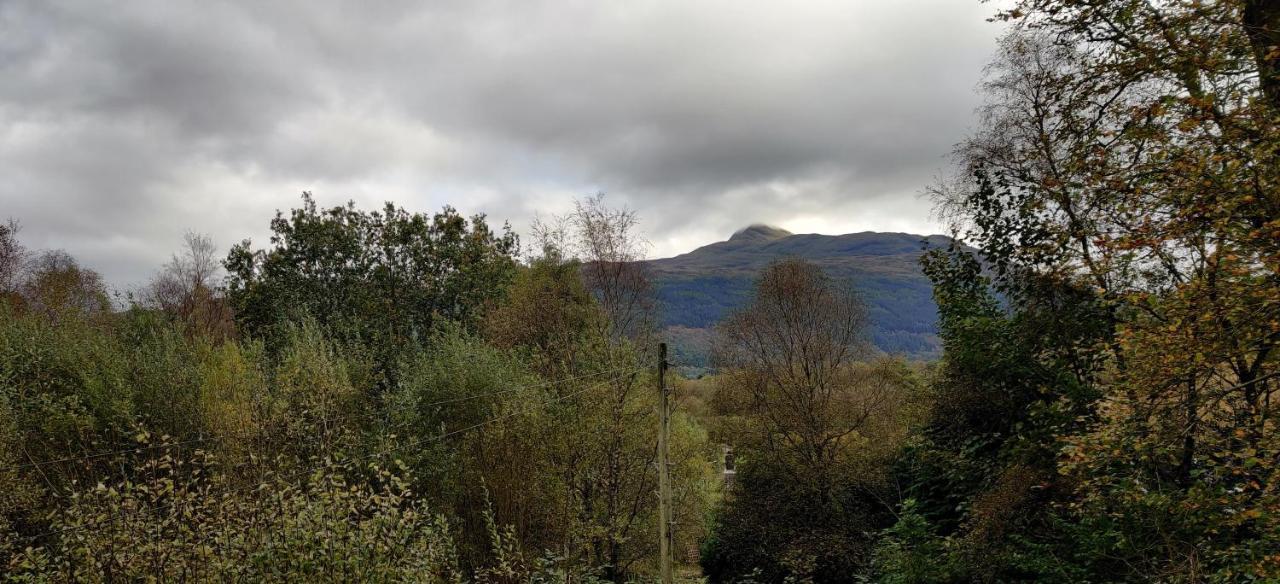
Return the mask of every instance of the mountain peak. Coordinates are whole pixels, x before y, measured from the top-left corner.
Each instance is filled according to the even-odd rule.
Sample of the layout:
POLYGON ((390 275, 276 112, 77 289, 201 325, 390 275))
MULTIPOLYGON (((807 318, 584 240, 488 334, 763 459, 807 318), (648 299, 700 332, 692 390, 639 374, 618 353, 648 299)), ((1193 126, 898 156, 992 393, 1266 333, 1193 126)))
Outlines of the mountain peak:
MULTIPOLYGON (((697 367, 709 365, 716 324, 753 301, 758 277, 774 261, 794 257, 820 266, 834 284, 857 289, 867 306, 867 338, 880 352, 905 354, 913 358, 936 358, 942 351, 931 282, 922 271, 920 259, 925 250, 923 236, 904 233, 792 234, 780 228, 756 224, 737 231, 730 240, 708 244, 676 257, 648 261, 664 333, 687 364, 697 367)), ((950 240, 930 238, 931 245, 944 248, 950 240)))
POLYGON ((736 232, 730 237, 729 241, 769 241, 790 236, 792 233, 784 229, 778 227, 762 224, 753 224, 736 232))

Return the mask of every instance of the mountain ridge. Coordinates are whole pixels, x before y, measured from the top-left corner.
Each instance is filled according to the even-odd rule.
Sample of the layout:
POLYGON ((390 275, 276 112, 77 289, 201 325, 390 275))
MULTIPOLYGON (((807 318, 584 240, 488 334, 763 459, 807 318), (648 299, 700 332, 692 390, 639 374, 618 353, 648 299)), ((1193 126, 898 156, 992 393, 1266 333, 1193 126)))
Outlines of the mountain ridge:
POLYGON ((765 224, 753 224, 735 232, 729 239, 708 244, 680 255, 646 261, 653 278, 660 311, 660 322, 683 364, 696 371, 708 367, 710 333, 717 321, 749 301, 759 272, 773 261, 793 257, 813 262, 838 281, 846 282, 861 295, 868 308, 868 339, 876 349, 917 359, 930 359, 939 356, 942 347, 937 335, 937 313, 932 297, 932 285, 922 271, 918 260, 926 249, 951 245, 952 240, 948 236, 868 231, 839 235, 797 234, 765 224))

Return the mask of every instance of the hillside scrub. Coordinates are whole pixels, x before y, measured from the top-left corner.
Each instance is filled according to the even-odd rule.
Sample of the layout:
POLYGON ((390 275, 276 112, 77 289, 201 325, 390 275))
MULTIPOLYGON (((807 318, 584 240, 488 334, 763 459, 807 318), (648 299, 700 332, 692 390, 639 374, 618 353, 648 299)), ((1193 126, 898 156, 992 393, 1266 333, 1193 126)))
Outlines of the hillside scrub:
MULTIPOLYGON (((203 238, 163 269, 156 283, 121 309, 112 308, 95 274, 71 260, 17 262, 0 309, 0 564, 11 581, 113 581, 122 579, 276 581, 320 578, 387 581, 514 582, 580 579, 630 580, 652 572, 656 509, 652 498, 656 392, 653 366, 642 361, 645 319, 632 302, 607 309, 582 278, 582 261, 555 250, 524 265, 514 258, 515 239, 493 239, 478 218, 473 227, 448 211, 432 220, 393 209, 369 214, 349 206, 323 211, 305 198, 303 208, 273 222, 280 246, 257 252, 242 244, 226 260, 232 278, 224 298, 205 269, 194 269, 203 238), (231 329, 209 315, 231 314, 231 329), (335 297, 365 299, 336 307, 335 297)), ((707 432, 682 414, 673 423, 671 447, 683 550, 696 548, 717 484, 707 432)), ((593 217, 597 239, 629 228, 608 214, 593 217)))

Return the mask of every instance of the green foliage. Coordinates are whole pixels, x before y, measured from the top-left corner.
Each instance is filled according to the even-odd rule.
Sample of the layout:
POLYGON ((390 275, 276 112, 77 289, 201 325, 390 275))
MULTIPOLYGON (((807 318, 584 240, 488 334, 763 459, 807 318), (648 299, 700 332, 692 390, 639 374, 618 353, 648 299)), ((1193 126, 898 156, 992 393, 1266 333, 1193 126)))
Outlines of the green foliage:
POLYGON ((704 573, 714 582, 734 582, 755 572, 754 578, 761 582, 781 582, 788 577, 810 582, 849 582, 867 561, 871 543, 867 527, 885 524, 884 509, 864 487, 851 479, 841 480, 834 488, 824 489, 810 477, 797 477, 794 469, 766 459, 750 458, 738 465, 735 484, 718 513, 712 533, 702 549, 701 563, 704 573))
MULTIPOLYGON (((642 310, 606 315, 601 298, 584 287, 582 264, 553 255, 516 267, 514 236, 493 236, 480 217, 467 221, 449 210, 430 218, 393 208, 370 214, 347 207, 320 211, 308 197, 301 210, 275 218, 272 248, 255 251, 243 243, 228 256, 229 288, 224 299, 208 285, 207 244, 197 241, 187 263, 176 259, 150 293, 157 297, 119 312, 81 302, 96 282, 90 272, 56 257, 35 288, 19 273, 16 291, 0 305, 0 566, 12 581, 304 581, 317 579, 450 582, 622 582, 650 575, 657 518, 653 503, 656 379, 640 368, 642 310), (238 311, 241 335, 224 325, 228 304, 238 311), (204 274, 192 293, 187 272, 204 274)), ((697 546, 718 483, 706 432, 693 418, 677 413, 671 424, 673 490, 679 507, 677 545, 686 552, 697 546)), ((593 224, 602 247, 619 233, 607 222, 593 224)), ((611 297, 625 305, 628 289, 613 289, 611 297)), ((643 292, 642 279, 627 281, 643 292)))
POLYGON ((924 581, 1007 581, 1014 580, 1073 581, 1068 541, 1057 528, 1061 516, 1053 500, 1066 486, 1057 477, 1060 438, 1083 427, 1097 398, 1100 363, 1093 349, 1109 339, 1106 315, 1093 295, 1064 283, 1018 273, 1024 280, 1017 289, 1005 287, 1004 303, 998 301, 978 261, 964 250, 926 253, 923 269, 934 281, 945 353, 932 386, 934 403, 930 420, 899 454, 892 470, 903 497, 896 526, 887 531, 877 549, 877 577, 889 582, 913 572, 924 581), (912 546, 924 546, 929 554, 908 553, 912 546))
POLYGON ((927 519, 920 514, 913 499, 908 499, 902 502, 896 523, 880 533, 881 541, 877 543, 873 565, 876 581, 885 584, 924 584, 956 581, 948 564, 945 541, 937 535, 927 519))
POLYGON ((447 520, 420 507, 400 470, 367 469, 376 478, 371 482, 351 481, 352 466, 335 461, 312 473, 299 485, 278 474, 268 473, 254 490, 229 490, 215 471, 216 459, 198 451, 188 457, 167 456, 144 461, 138 467, 141 481, 124 481, 76 493, 50 522, 51 532, 59 533, 50 543, 21 551, 9 561, 9 581, 109 581, 141 579, 196 581, 260 581, 283 582, 322 579, 401 582, 462 582, 447 520))
MULTIPOLYGON (((0 558, 18 580, 76 575, 87 580, 152 576, 160 578, 284 580, 344 572, 357 579, 416 580, 471 578, 484 582, 620 579, 646 571, 655 515, 651 501, 654 380, 625 371, 634 361, 610 362, 630 354, 586 338, 596 327, 585 327, 575 339, 572 361, 554 363, 554 379, 536 374, 548 357, 525 344, 503 350, 457 325, 438 325, 423 349, 405 355, 399 384, 380 401, 371 400, 369 366, 361 351, 343 351, 310 321, 282 326, 277 349, 268 353, 257 341, 211 343, 184 335, 182 324, 135 309, 108 326, 22 314, 3 322, 4 373, 0 404, 0 487, 0 558), (92 404, 94 395, 112 396, 109 408, 81 406, 59 417, 51 403, 92 404), (398 467, 395 480, 357 460, 398 467), (10 465, 64 457, 68 462, 15 469, 10 465), (116 451, 114 455, 80 462, 79 453, 116 451), (447 524, 420 510, 427 505, 450 518, 447 524), (181 429, 171 438, 147 430, 158 427, 181 429), (29 540, 38 533, 67 534, 29 540)), ((679 546, 695 546, 716 484, 705 432, 686 416, 675 417, 672 440, 676 497, 682 509, 679 546)))
POLYGON ((950 303, 964 316, 944 325, 945 363, 938 385, 940 417, 917 448, 904 454, 904 482, 947 544, 947 561, 965 579, 1135 582, 1274 581, 1280 574, 1275 538, 1273 476, 1277 453, 1273 396, 1280 336, 1276 203, 1280 83, 1276 47, 1280 13, 1272 2, 1236 1, 1183 2, 1027 0, 1004 6, 998 17, 1014 23, 989 71, 982 128, 958 148, 957 157, 973 182, 939 189, 940 201, 968 242, 978 247, 1007 305, 1000 315, 961 300, 971 285, 945 285, 947 280, 976 280, 938 261, 934 274, 945 324, 950 303))
POLYGON ((498 347, 523 354, 544 375, 553 375, 575 369, 578 363, 592 358, 588 353, 601 350, 597 332, 605 317, 590 293, 586 290, 581 275, 581 264, 576 261, 563 261, 553 256, 536 259, 527 267, 519 270, 504 300, 487 314, 484 329, 486 337, 498 347))
POLYGON ((981 252, 983 264, 956 252, 926 256, 925 270, 934 283, 946 353, 935 384, 934 419, 897 459, 895 475, 919 520, 905 514, 897 529, 911 531, 926 521, 937 560, 902 554, 902 533, 887 532, 879 551, 883 580, 903 569, 931 571, 964 581, 1271 581, 1280 571, 1274 545, 1276 499, 1269 488, 1275 461, 1274 414, 1263 404, 1276 387, 1263 372, 1274 369, 1277 337, 1274 234, 1237 211, 1275 188, 1273 128, 1280 95, 1245 97, 1216 83, 1260 64, 1245 57, 1252 42, 1241 19, 1260 18, 1262 4, 1035 1, 1018 2, 1004 17, 1025 23, 1004 40, 989 86, 988 126, 959 150, 974 183, 943 194, 942 201, 981 252), (1240 131, 1258 122, 1268 131, 1240 131))
POLYGON ((159 314, 134 308, 119 321, 113 335, 124 347, 130 347, 130 354, 125 357, 135 421, 157 433, 177 436, 202 429, 203 421, 200 416, 199 357, 208 341, 188 337, 159 314))
POLYGON ((202 346, 199 357, 198 394, 201 426, 208 435, 222 438, 217 442, 217 453, 227 457, 244 458, 264 447, 271 427, 271 386, 268 381, 269 366, 264 358, 261 343, 242 342, 202 346))
POLYGON ((29 512, 35 508, 40 493, 38 488, 23 479, 20 472, 14 467, 25 462, 21 455, 24 446, 23 438, 18 425, 18 415, 13 406, 13 397, 8 387, 0 386, 0 469, 0 540, 0 559, 4 558, 4 552, 14 544, 10 540, 15 532, 15 525, 30 519, 29 512))
POLYGON ((0 309, 0 381, 24 444, 40 444, 39 452, 27 453, 24 457, 41 455, 66 456, 99 447, 129 433, 135 417, 134 386, 130 382, 132 353, 126 345, 95 323, 75 318, 64 318, 55 322, 43 315, 0 309))
POLYGON ((271 371, 271 381, 263 400, 261 419, 269 439, 290 451, 303 456, 330 449, 337 445, 348 444, 355 438, 354 434, 363 424, 371 402, 368 396, 371 385, 357 386, 361 361, 344 356, 335 344, 324 336, 320 328, 310 320, 298 325, 288 325, 278 359, 271 371))
POLYGON ((489 496, 480 486, 490 484, 505 512, 508 495, 528 501, 546 501, 537 480, 531 480, 522 488, 512 482, 535 478, 538 462, 546 458, 540 440, 547 428, 538 422, 538 404, 550 396, 539 388, 521 389, 538 384, 538 378, 527 372, 521 363, 458 327, 443 327, 432 338, 429 349, 417 353, 402 364, 399 387, 386 398, 387 431, 375 433, 418 475, 421 487, 436 505, 459 519, 466 535, 463 556, 474 562, 486 549, 482 498, 489 496), (493 453, 485 452, 474 437, 466 434, 447 440, 435 439, 511 413, 518 414, 487 430, 523 429, 527 434, 514 434, 522 442, 505 446, 524 455, 505 461, 514 466, 494 469, 493 453), (500 470, 511 472, 498 477, 491 472, 500 470))
POLYGON ((891 509, 884 502, 889 493, 886 465, 920 412, 910 403, 915 400, 915 375, 903 362, 887 359, 871 363, 860 362, 859 344, 863 313, 856 297, 830 280, 815 266, 796 260, 771 265, 760 280, 755 300, 720 326, 718 351, 732 371, 717 377, 716 410, 722 417, 718 434, 732 446, 739 462, 733 486, 726 494, 700 558, 703 570, 712 582, 758 581, 767 582, 850 582, 870 564, 874 531, 889 525, 891 509))
POLYGON ((381 211, 367 212, 355 209, 354 204, 320 210, 309 194, 304 194, 302 207, 276 216, 271 223, 273 234, 270 248, 254 250, 248 240, 233 247, 224 264, 228 272, 227 292, 240 324, 252 335, 276 339, 283 324, 313 317, 327 334, 342 345, 370 351, 383 385, 390 383, 402 351, 429 334, 435 321, 455 321, 470 327, 478 322, 482 307, 499 296, 514 273, 517 238, 509 231, 496 236, 481 215, 466 219, 449 207, 430 217, 388 205, 381 211))

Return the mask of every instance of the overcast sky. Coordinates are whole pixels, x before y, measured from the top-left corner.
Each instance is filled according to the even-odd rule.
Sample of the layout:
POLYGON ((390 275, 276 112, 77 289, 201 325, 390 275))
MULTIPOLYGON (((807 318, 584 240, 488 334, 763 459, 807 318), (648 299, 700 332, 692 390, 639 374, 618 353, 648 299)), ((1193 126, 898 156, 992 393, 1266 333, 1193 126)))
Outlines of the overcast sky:
POLYGON ((31 248, 63 248, 122 288, 145 281, 175 249, 187 229, 210 234, 223 249, 247 236, 264 244, 273 210, 294 206, 305 189, 326 205, 352 200, 369 208, 389 199, 412 210, 434 211, 447 204, 523 231, 534 215, 562 212, 578 197, 604 190, 610 202, 637 210, 656 258, 719 240, 749 223, 770 223, 798 232, 940 231, 920 191, 947 166, 946 153, 973 127, 981 69, 993 53, 999 27, 984 20, 994 9, 975 0, 711 1, 460 1, 240 2, 0 0, 0 214, 22 221, 24 243, 31 248))

